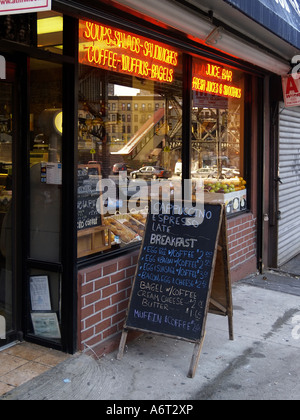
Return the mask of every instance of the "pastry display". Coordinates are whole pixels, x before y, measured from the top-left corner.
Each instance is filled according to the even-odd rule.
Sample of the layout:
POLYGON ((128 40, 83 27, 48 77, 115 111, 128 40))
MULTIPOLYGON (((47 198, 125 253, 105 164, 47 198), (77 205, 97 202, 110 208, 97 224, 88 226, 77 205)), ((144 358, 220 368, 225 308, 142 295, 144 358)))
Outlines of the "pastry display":
POLYGON ((117 220, 113 217, 109 217, 104 219, 104 225, 110 227, 111 230, 114 235, 119 237, 120 238, 122 242, 127 243, 127 244, 136 239, 137 234, 133 231, 125 226, 121 222, 117 220))
POLYGON ((103 222, 105 226, 109 226, 113 235, 118 237, 122 242, 127 244, 133 241, 137 240, 141 240, 144 234, 145 228, 146 219, 145 215, 137 213, 133 213, 135 214, 116 215, 105 218, 103 222))
POLYGON ((145 228, 144 225, 138 222, 131 218, 130 217, 129 221, 124 222, 123 225, 127 227, 132 230, 140 236, 142 237, 144 233, 145 228))
POLYGON ((132 213, 130 216, 138 221, 144 225, 146 224, 146 219, 147 221, 146 215, 138 213, 132 213))

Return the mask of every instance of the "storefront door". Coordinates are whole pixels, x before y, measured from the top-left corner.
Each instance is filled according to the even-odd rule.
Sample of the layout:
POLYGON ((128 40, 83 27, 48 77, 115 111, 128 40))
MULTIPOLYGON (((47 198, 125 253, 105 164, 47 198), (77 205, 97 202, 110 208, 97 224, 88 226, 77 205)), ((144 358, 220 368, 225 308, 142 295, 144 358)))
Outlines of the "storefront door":
POLYGON ((16 289, 13 259, 14 255, 13 250, 14 225, 13 220, 14 208, 14 198, 13 177, 14 173, 13 154, 15 138, 14 92, 15 88, 14 77, 15 70, 13 66, 6 63, 6 74, 0 80, 0 348, 16 339, 17 335, 16 314, 16 289))

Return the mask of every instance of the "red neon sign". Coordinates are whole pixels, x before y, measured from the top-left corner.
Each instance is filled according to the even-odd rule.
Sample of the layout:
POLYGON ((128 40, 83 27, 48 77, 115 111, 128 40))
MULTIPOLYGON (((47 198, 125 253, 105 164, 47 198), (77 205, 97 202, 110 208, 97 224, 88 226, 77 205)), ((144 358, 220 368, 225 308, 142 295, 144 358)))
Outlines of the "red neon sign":
POLYGON ((195 60, 193 70, 194 78, 193 76, 192 87, 193 91, 201 92, 223 97, 230 98, 240 99, 243 92, 241 88, 236 86, 232 84, 235 75, 232 69, 226 68, 220 65, 212 63, 204 62, 196 62, 195 60))
POLYGON ((174 71, 178 64, 178 52, 163 44, 158 43, 143 37, 89 21, 80 21, 80 29, 79 38, 80 42, 79 59, 80 63, 104 69, 123 73, 160 82, 172 83, 174 79, 174 71))

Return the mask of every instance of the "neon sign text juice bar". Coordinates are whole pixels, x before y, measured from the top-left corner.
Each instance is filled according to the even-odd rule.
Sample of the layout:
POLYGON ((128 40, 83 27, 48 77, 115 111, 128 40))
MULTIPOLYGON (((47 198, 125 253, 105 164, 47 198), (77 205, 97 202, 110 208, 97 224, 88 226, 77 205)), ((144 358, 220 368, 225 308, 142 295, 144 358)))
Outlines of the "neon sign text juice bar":
POLYGON ((240 99, 242 96, 242 89, 232 84, 235 75, 232 70, 215 64, 206 62, 198 63, 194 62, 193 71, 193 76, 192 87, 193 91, 196 91, 229 98, 233 98, 240 99))
POLYGON ((80 42, 79 59, 80 63, 104 69, 123 73, 160 82, 172 83, 174 79, 174 70, 178 64, 178 52, 172 49, 167 46, 139 36, 110 27, 88 21, 80 21, 80 27, 79 38, 80 42))

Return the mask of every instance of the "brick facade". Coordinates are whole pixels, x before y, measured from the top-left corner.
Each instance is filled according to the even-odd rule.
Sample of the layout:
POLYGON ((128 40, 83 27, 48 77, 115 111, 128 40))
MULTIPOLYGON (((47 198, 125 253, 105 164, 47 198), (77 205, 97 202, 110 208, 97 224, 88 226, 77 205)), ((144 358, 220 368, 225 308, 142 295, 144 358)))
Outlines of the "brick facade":
MULTIPOLYGON (((80 350, 97 347, 102 349, 97 353, 107 353, 117 347, 119 342, 116 338, 122 330, 138 259, 139 251, 135 251, 130 254, 80 271, 78 275, 78 318, 78 345, 80 350)), ((251 213, 247 213, 228 221, 228 236, 230 265, 232 281, 236 281, 256 271, 256 220, 251 213)))
POLYGON ((257 244, 256 240, 257 236, 256 220, 252 213, 247 213, 235 218, 228 221, 228 229, 227 229, 229 253, 231 272, 237 270, 239 266, 246 264, 254 260, 256 265, 256 256, 257 244))
POLYGON ((139 252, 137 251, 129 255, 94 266, 80 271, 78 277, 79 284, 78 287, 78 303, 79 318, 78 323, 79 329, 78 333, 79 345, 80 350, 85 350, 87 346, 92 347, 101 343, 122 330, 136 268, 139 252))

